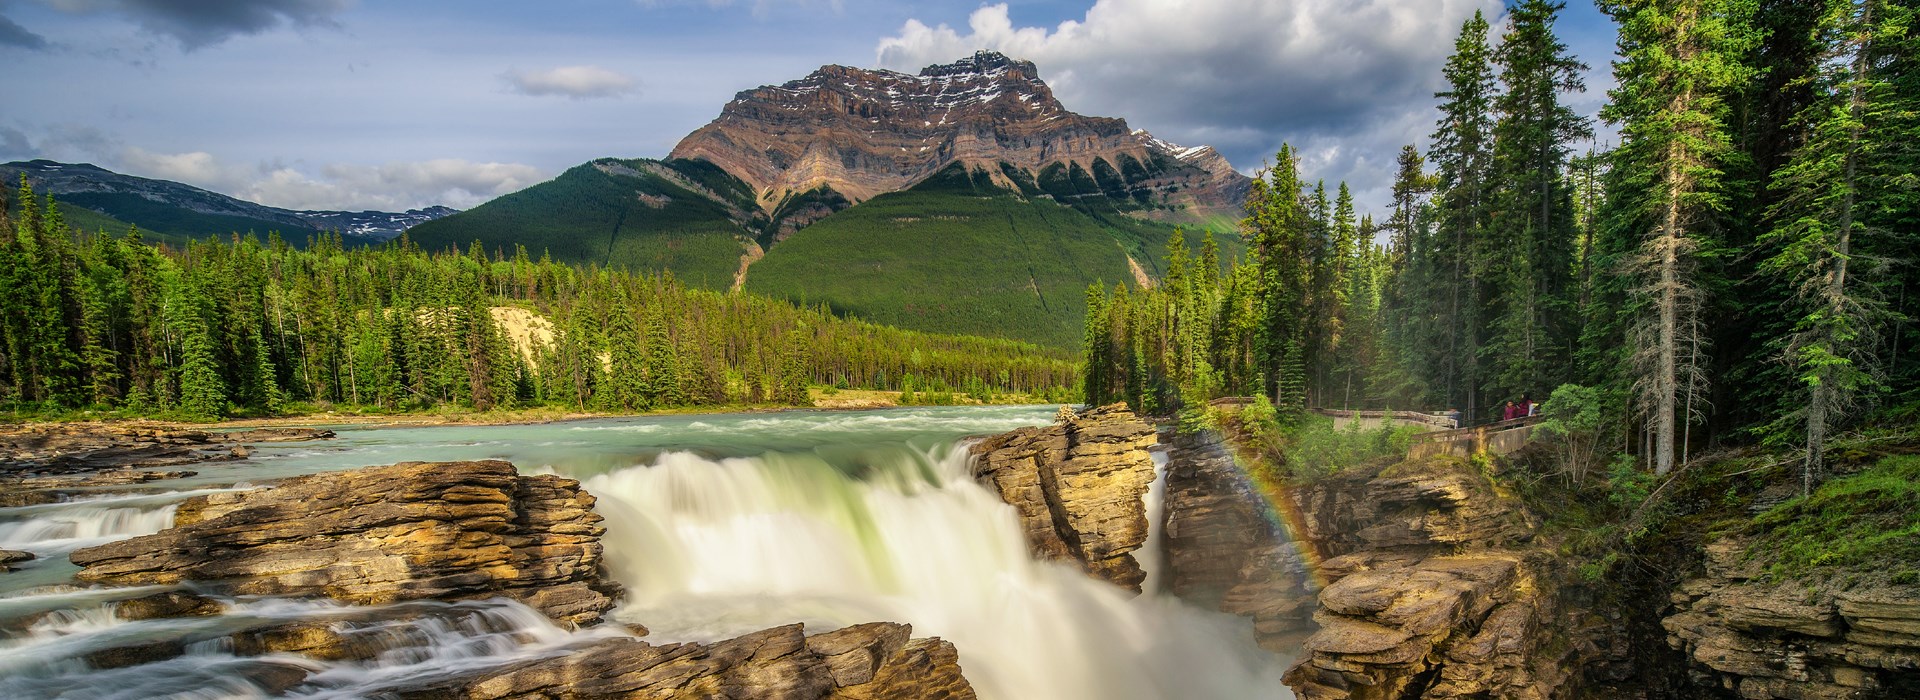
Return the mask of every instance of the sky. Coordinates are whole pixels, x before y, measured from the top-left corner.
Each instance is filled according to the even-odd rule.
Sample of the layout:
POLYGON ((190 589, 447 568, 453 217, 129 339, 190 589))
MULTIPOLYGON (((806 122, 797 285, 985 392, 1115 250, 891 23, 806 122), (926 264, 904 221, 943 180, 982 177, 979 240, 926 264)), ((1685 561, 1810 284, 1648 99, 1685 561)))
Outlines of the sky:
MULTIPOLYGON (((799 78, 823 64, 912 71, 987 48, 1034 61, 1065 106, 1082 114, 1117 117, 1177 144, 1214 146, 1242 171, 1254 172, 1286 141, 1301 150, 1307 178, 1350 182, 1364 210, 1383 209, 1400 146, 1428 142, 1442 65, 1463 20, 1479 9, 1499 23, 1501 0, 1008 0, 993 3, 867 0, 583 0, 425 2, 419 0, 0 0, 0 162, 34 158, 91 163, 129 174, 181 181, 263 204, 298 209, 398 210, 438 204, 466 208, 553 177, 567 168, 598 157, 664 157, 681 137, 711 120, 737 91, 799 78)), ((1609 89, 1614 26, 1586 0, 1570 0, 1557 29, 1574 54, 1590 65, 1586 92, 1568 101, 1592 116, 1609 89)))

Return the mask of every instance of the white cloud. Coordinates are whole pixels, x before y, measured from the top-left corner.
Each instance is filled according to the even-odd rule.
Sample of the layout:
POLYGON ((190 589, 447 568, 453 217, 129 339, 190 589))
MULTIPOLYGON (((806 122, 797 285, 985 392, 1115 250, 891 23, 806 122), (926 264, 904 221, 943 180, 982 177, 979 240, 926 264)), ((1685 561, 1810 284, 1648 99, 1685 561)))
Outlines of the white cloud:
POLYGON ((479 163, 456 159, 440 159, 412 162, 394 162, 380 165, 330 164, 319 167, 317 175, 281 163, 267 162, 251 165, 223 162, 208 152, 156 153, 135 147, 123 149, 114 169, 138 176, 179 181, 260 204, 299 210, 373 210, 396 211, 441 204, 464 209, 546 180, 548 175, 534 166, 509 163, 479 163))
POLYGON ((529 96, 563 96, 575 99, 614 97, 630 94, 638 90, 638 82, 630 76, 598 66, 581 65, 559 67, 546 70, 510 70, 500 76, 512 91, 529 96))
POLYGON ((1463 20, 1478 8, 1495 22, 1503 7, 1498 0, 1436 0, 1400 3, 1389 0, 1212 0, 1205 2, 1167 2, 1163 0, 1098 0, 1080 20, 1063 22, 1053 28, 1015 26, 1006 4, 984 6, 972 13, 965 29, 910 20, 896 34, 880 41, 875 52, 880 66, 909 72, 987 48, 1036 62, 1045 78, 1068 107, 1085 114, 1126 117, 1132 125, 1176 142, 1214 145, 1242 170, 1256 167, 1286 140, 1303 149, 1309 176, 1352 180, 1357 190, 1383 192, 1391 177, 1393 159, 1403 144, 1423 141, 1432 128, 1432 95, 1440 86, 1440 71, 1463 20))

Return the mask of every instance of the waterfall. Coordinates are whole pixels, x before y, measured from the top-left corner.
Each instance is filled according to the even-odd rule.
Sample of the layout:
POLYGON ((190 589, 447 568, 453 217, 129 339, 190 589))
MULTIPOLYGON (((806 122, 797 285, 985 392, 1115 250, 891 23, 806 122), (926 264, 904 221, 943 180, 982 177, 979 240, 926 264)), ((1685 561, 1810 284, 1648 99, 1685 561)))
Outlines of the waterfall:
POLYGON ((0 548, 33 551, 39 558, 0 578, 0 697, 99 700, 377 696, 461 673, 560 654, 628 631, 613 623, 582 631, 565 631, 531 609, 511 601, 418 602, 360 608, 317 599, 222 597, 224 615, 131 621, 113 615, 118 602, 170 589, 77 586, 67 554, 77 548, 160 531, 172 524, 175 503, 192 495, 243 488, 246 481, 407 460, 506 458, 524 469, 580 477, 605 519, 608 572, 629 590, 615 618, 648 626, 650 642, 712 641, 799 621, 816 633, 870 620, 910 623, 916 637, 940 636, 956 644, 965 675, 986 700, 1063 699, 1286 698, 1283 661, 1257 648, 1245 619, 1190 607, 1162 593, 1161 517, 1165 455, 1154 455, 1158 474, 1144 504, 1153 527, 1138 556, 1148 573, 1147 594, 1137 597, 1066 565, 1033 560, 1012 508, 972 479, 962 435, 996 432, 1046 421, 1052 410, 1033 406, 593 420, 542 425, 343 431, 340 442, 323 450, 264 452, 261 459, 202 465, 203 477, 180 491, 103 493, 84 500, 0 509, 0 548), (353 639, 351 659, 327 661, 289 654, 246 655, 232 635, 291 622, 321 623, 353 639), (87 659, 102 652, 175 644, 176 656, 121 668, 94 667, 87 659))
POLYGON ((121 507, 81 504, 44 512, 24 519, 0 523, 0 549, 25 550, 42 557, 65 554, 76 549, 141 535, 152 534, 171 526, 176 505, 167 505, 155 508, 121 507))
POLYGON ((1163 595, 1138 597, 1063 565, 1032 560, 1012 509, 971 479, 964 445, 919 451, 903 446, 889 452, 871 452, 859 464, 834 466, 811 452, 713 460, 685 452, 665 453, 652 464, 590 477, 583 485, 600 499, 596 509, 606 517, 609 568, 630 592, 617 617, 648 626, 662 640, 712 640, 799 620, 815 631, 875 620, 911 623, 916 636, 940 636, 956 644, 965 674, 983 698, 1285 698, 1280 660, 1257 648, 1243 620, 1195 609, 1163 595))

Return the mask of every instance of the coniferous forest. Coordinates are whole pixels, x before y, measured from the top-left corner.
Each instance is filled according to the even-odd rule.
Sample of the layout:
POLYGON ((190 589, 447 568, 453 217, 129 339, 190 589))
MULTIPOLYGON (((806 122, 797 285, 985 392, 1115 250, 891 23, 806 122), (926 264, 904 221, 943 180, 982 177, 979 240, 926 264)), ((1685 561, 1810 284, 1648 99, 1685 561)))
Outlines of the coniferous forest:
POLYGON ((392 411, 441 409, 486 410, 538 407, 615 412, 721 405, 810 405, 808 386, 920 391, 922 396, 1021 394, 1040 400, 1065 397, 1078 369, 1074 354, 1012 341, 917 333, 837 317, 828 311, 753 296, 686 289, 671 278, 530 259, 526 250, 427 253, 403 238, 379 247, 345 248, 337 236, 321 236, 299 250, 276 237, 202 241, 179 249, 144 242, 140 233, 75 235, 51 197, 40 198, 23 183, 1 237, 0 402, 18 413, 52 414, 84 408, 202 420, 238 415, 272 415, 331 407, 392 411))
POLYGON ((1458 409, 1473 423, 1498 420, 1505 401, 1580 402, 1608 417, 1607 447, 1661 474, 1713 444, 1757 442, 1801 451, 1805 484, 1820 481, 1825 441, 1870 417, 1913 410, 1920 364, 1912 360, 1916 237, 1920 235, 1920 35, 1912 27, 1919 5, 1901 0, 1601 2, 1620 28, 1614 87, 1596 125, 1567 107, 1585 67, 1554 34, 1562 2, 1527 0, 1513 4, 1500 32, 1478 13, 1459 29, 1427 148, 1405 147, 1384 220, 1359 216, 1346 188, 1302 181, 1295 152, 1284 147, 1254 189, 1242 229, 1249 251, 1224 274, 1173 245, 1166 283, 1150 291, 1090 289, 1083 388, 1090 403, 1119 399, 1162 414, 1218 396, 1263 394, 1286 416, 1303 408, 1458 409))

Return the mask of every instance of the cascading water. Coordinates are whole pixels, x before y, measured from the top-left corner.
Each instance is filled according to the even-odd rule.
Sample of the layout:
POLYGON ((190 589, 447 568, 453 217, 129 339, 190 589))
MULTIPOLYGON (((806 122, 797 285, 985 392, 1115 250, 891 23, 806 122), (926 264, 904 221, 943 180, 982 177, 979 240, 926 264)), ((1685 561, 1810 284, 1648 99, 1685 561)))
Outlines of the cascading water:
POLYGON ((1136 597, 1067 567, 1031 560, 1012 509, 970 480, 963 446, 924 453, 904 448, 871 460, 857 476, 810 455, 777 454, 751 458, 713 460, 671 452, 652 465, 594 477, 583 484, 600 498, 599 511, 607 517, 609 564, 634 596, 619 617, 648 625, 659 638, 718 639, 795 620, 823 629, 876 620, 910 622, 919 636, 941 636, 957 645, 966 675, 983 698, 1284 698, 1279 660, 1256 648, 1243 621, 1205 613, 1160 596, 1136 597))
MULTIPOLYGON (((518 603, 491 601, 357 608, 316 600, 226 599, 227 613, 205 618, 126 621, 112 615, 117 602, 166 589, 87 589, 73 584, 65 554, 77 548, 160 530, 171 523, 172 504, 188 496, 260 479, 408 460, 504 458, 529 471, 551 471, 582 479, 605 519, 609 571, 629 592, 616 617, 650 627, 652 641, 716 640, 781 624, 806 621, 812 633, 870 620, 911 623, 916 636, 941 636, 957 645, 965 674, 983 698, 1285 698, 1282 661, 1256 648, 1245 620, 1198 610, 1156 593, 1158 528, 1138 555, 1149 572, 1146 595, 1136 597, 1066 566, 1031 559, 1011 508, 971 480, 962 438, 1046 422, 1048 408, 975 408, 600 420, 546 425, 347 430, 333 443, 260 447, 251 460, 198 466, 201 476, 172 483, 199 491, 105 496, 91 500, 0 510, 0 547, 40 554, 24 571, 0 575, 0 698, 121 698, 364 697, 469 670, 564 653, 571 647, 627 633, 615 625, 568 633, 518 603), (232 641, 236 632, 295 621, 324 623, 354 638, 352 658, 326 661, 286 654, 249 655, 232 641), (102 652, 156 642, 178 646, 154 659, 101 660, 102 652)), ((1158 515, 1160 481, 1146 504, 1158 515)))

